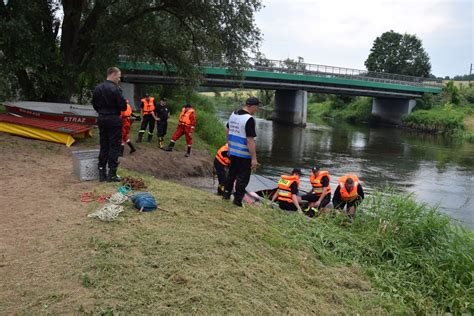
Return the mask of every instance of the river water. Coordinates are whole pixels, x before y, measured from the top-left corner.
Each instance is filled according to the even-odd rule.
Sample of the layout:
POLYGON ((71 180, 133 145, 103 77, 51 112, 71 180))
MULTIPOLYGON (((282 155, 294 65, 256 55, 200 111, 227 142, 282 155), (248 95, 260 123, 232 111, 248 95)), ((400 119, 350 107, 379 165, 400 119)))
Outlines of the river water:
MULTIPOLYGON (((414 193, 418 201, 425 202, 433 206, 438 206, 441 211, 447 213, 456 221, 474 230, 474 144, 390 127, 372 127, 337 123, 332 121, 309 123, 306 128, 284 126, 261 118, 257 118, 257 156, 260 164, 257 173, 277 180, 281 174, 288 174, 293 167, 300 167, 305 175, 302 179, 302 189, 310 190, 309 177, 311 168, 317 161, 324 170, 328 170, 331 175, 331 185, 334 189, 337 185, 337 178, 348 173, 353 173, 359 176, 366 191, 392 186, 397 191, 414 193)), ((227 109, 219 109, 218 116, 222 121, 226 121, 231 111, 227 109)))

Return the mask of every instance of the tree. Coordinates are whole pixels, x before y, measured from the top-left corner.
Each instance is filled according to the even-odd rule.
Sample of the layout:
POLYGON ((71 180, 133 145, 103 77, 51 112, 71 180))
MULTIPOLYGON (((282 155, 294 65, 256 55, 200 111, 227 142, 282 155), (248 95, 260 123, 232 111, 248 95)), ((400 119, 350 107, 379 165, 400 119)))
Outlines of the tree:
POLYGON ((376 38, 370 53, 365 63, 367 70, 377 72, 382 72, 405 75, 423 77, 429 77, 431 69, 430 58, 423 48, 421 40, 414 35, 397 33, 392 30, 383 34, 376 38))
POLYGON ((260 32, 254 23, 254 13, 261 8, 261 0, 233 1, 140 0, 129 1, 123 0, 9 0, 0 2, 0 75, 8 79, 13 87, 19 89, 22 97, 30 100, 67 101, 85 87, 92 86, 104 76, 105 69, 118 61, 120 55, 128 55, 134 60, 153 61, 176 67, 178 74, 194 83, 199 76, 198 66, 204 61, 217 58, 223 59, 238 70, 246 63, 247 53, 256 51, 260 38, 260 32))

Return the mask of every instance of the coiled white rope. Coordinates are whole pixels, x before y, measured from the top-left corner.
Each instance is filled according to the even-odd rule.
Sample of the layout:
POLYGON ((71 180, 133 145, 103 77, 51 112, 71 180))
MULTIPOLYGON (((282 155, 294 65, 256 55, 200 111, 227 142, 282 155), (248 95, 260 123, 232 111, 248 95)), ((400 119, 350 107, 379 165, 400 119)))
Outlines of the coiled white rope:
POLYGON ((124 207, 120 205, 128 199, 128 197, 119 192, 115 192, 108 200, 109 202, 101 208, 95 212, 88 215, 88 217, 93 218, 97 218, 103 221, 112 221, 116 219, 119 215, 121 213, 124 211, 124 207))

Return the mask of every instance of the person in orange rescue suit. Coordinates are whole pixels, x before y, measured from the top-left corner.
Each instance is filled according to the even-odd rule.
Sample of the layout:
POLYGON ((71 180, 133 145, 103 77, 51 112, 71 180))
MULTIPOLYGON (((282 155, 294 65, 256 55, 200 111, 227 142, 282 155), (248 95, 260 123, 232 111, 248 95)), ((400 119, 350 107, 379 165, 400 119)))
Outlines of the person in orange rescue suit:
POLYGON ((147 137, 148 142, 151 142, 155 125, 157 118, 155 114, 155 109, 156 105, 153 97, 146 93, 145 92, 145 97, 141 99, 141 106, 140 104, 141 111, 140 115, 142 120, 140 129, 138 135, 137 143, 141 143, 143 136, 146 131, 148 125, 148 139, 147 137))
POLYGON ((227 175, 227 171, 230 165, 230 159, 228 153, 228 145, 227 143, 219 149, 216 154, 214 161, 214 168, 218 178, 218 183, 217 194, 222 196, 224 192, 225 180, 226 182, 227 175))
POLYGON ((130 128, 132 123, 131 117, 132 115, 132 108, 130 104, 129 105, 129 100, 126 100, 127 109, 125 111, 121 111, 120 117, 122 121, 122 136, 121 151, 120 156, 123 156, 125 144, 127 144, 130 148, 130 154, 131 154, 136 151, 136 150, 131 141, 129 137, 130 128))
POLYGON ((187 103, 182 109, 179 118, 179 122, 176 130, 172 137, 170 142, 165 149, 167 151, 172 151, 176 141, 184 134, 186 139, 187 147, 187 151, 184 157, 188 157, 191 155, 192 139, 192 134, 194 131, 196 124, 196 118, 195 111, 191 104, 187 103))
POLYGON ((311 217, 314 217, 317 213, 317 211, 327 206, 331 201, 330 176, 329 172, 324 170, 322 172, 319 165, 312 168, 312 172, 310 176, 310 181, 312 188, 311 192, 302 196, 302 200, 308 201, 308 209, 306 210, 306 214, 311 217))
POLYGON ((346 211, 351 220, 355 217, 356 209, 361 202, 364 198, 364 194, 362 186, 358 177, 352 174, 347 175, 343 176, 338 179, 338 186, 334 193, 333 200, 334 208, 343 210, 345 206, 348 207, 346 211))
POLYGON ((300 183, 300 176, 303 174, 299 168, 292 169, 291 175, 282 175, 278 183, 278 189, 276 193, 272 198, 272 202, 278 201, 279 207, 284 210, 291 211, 295 211, 302 212, 299 202, 301 201, 298 195, 300 183))

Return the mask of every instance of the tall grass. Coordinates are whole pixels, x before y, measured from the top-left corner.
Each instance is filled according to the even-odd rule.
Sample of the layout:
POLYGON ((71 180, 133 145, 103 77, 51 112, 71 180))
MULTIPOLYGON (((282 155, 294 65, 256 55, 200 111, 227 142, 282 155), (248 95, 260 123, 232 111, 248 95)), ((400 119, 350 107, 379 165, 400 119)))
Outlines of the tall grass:
POLYGON ((422 314, 431 313, 450 312, 455 314, 474 312, 474 234, 459 226, 453 225, 448 217, 425 205, 417 203, 411 196, 404 196, 382 193, 375 193, 364 202, 356 220, 349 228, 340 226, 341 218, 325 217, 309 223, 298 219, 284 219, 277 224, 284 225, 288 242, 293 245, 312 249, 318 258, 327 264, 343 264, 361 266, 367 273, 375 285, 387 295, 400 301, 410 313, 422 314))
POLYGON ((466 114, 462 110, 455 108, 448 104, 446 106, 434 108, 430 110, 419 110, 411 113, 402 119, 403 124, 407 127, 434 133, 452 134, 464 130, 464 123, 463 121, 466 114))
POLYGON ((328 99, 323 102, 317 103, 312 103, 308 104, 308 118, 311 119, 326 117, 355 123, 364 122, 368 122, 372 120, 372 99, 365 97, 357 97, 350 102, 346 104, 334 99, 328 99))

